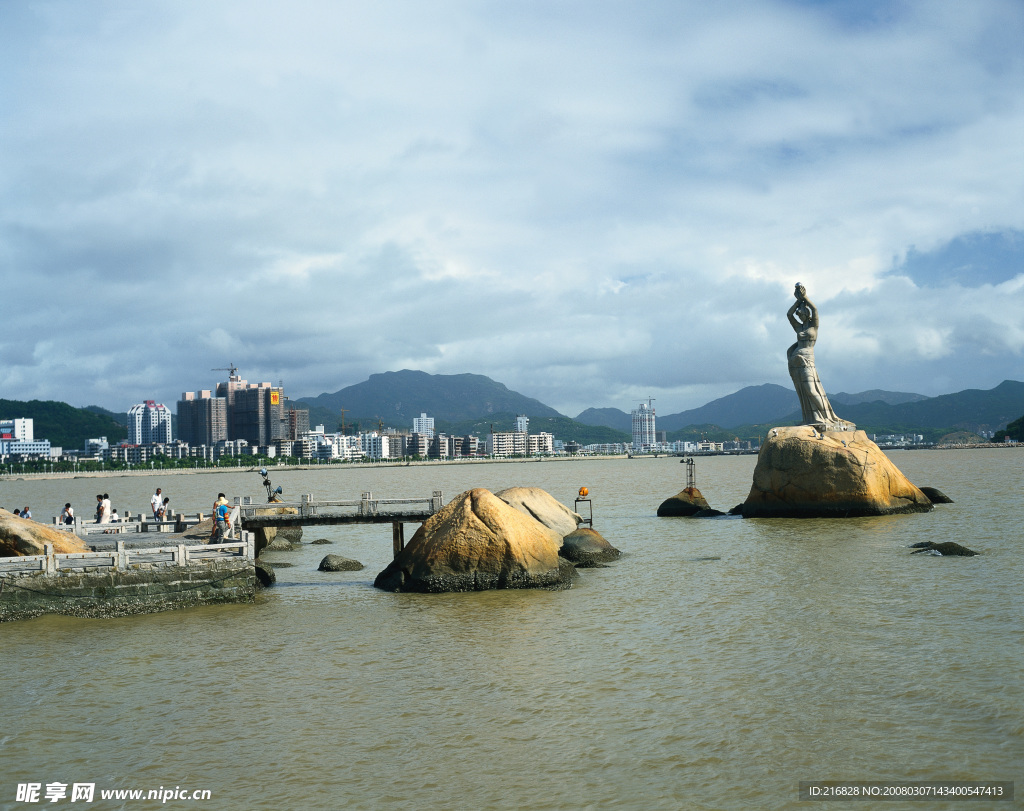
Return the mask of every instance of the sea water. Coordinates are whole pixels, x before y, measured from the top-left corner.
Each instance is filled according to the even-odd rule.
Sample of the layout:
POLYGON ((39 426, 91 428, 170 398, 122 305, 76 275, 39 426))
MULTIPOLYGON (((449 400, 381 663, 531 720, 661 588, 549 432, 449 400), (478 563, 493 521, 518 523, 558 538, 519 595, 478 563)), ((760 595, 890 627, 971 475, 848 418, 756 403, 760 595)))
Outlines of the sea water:
MULTIPOLYGON (((0 809, 34 807, 16 799, 20 785, 66 783, 68 805, 73 783, 95 784, 94 808, 179 807, 274 809, 404 808, 501 809, 795 809, 800 780, 1012 780, 1024 792, 1024 653, 1020 508, 1024 452, 1014 450, 894 451, 893 459, 915 484, 936 486, 955 500, 926 514, 854 519, 658 519, 657 505, 684 487, 686 467, 673 458, 270 471, 287 496, 335 498, 426 496, 440 488, 446 500, 471 487, 540 486, 571 507, 579 486, 590 488, 595 527, 624 555, 606 568, 582 570, 574 588, 439 595, 390 594, 371 586, 392 555, 389 525, 307 527, 301 549, 266 556, 290 564, 255 602, 104 620, 51 616, 0 625, 0 676, 4 689, 0 747, 0 809), (100 789, 209 791, 204 802, 100 800, 100 789), (967 559, 911 554, 910 543, 952 540, 983 553, 967 559), (326 553, 363 561, 363 572, 321 573, 316 567, 326 553)), ((157 485, 180 511, 208 510, 216 494, 260 495, 256 473, 0 481, 0 505, 32 507, 35 517, 49 519, 68 500, 87 515, 102 488, 121 511, 144 512, 157 485)), ((724 511, 746 497, 755 456, 698 458, 697 485, 713 506, 724 511)), ((884 808, 955 808, 960 803, 885 803, 884 808)), ((839 801, 812 804, 822 809, 850 807, 839 801)))

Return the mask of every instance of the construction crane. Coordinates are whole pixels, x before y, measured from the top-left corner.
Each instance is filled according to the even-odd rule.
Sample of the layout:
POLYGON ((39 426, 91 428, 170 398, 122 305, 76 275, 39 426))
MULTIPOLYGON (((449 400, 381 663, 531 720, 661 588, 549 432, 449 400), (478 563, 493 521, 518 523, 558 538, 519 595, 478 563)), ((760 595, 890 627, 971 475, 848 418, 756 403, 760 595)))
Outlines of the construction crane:
POLYGON ((343 408, 339 408, 342 417, 341 422, 341 433, 344 437, 345 433, 345 414, 349 411, 343 408))
POLYGON ((239 368, 235 366, 229 362, 229 367, 222 367, 211 369, 211 371, 229 371, 231 377, 235 377, 239 368))

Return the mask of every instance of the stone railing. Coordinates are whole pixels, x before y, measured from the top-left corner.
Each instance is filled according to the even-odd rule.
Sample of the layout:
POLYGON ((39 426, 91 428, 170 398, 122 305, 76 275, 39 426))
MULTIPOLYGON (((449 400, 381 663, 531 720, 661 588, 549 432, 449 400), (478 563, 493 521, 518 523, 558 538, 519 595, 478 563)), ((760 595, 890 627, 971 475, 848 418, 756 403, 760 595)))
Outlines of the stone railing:
POLYGON ((39 574, 53 576, 76 573, 97 573, 107 571, 126 571, 159 567, 182 567, 206 561, 239 558, 253 560, 255 556, 254 535, 243 531, 241 539, 227 543, 196 545, 180 545, 142 549, 127 549, 124 541, 118 541, 113 550, 108 551, 77 553, 55 553, 53 544, 46 544, 44 555, 0 558, 0 578, 5 575, 39 574))

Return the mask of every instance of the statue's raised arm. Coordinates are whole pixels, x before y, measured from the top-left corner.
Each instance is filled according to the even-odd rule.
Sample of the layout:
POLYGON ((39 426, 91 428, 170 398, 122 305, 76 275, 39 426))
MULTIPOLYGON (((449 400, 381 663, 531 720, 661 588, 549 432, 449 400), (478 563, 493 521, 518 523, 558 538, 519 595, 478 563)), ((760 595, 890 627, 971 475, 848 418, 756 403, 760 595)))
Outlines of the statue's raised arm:
POLYGON ((800 402, 804 423, 815 426, 819 431, 847 431, 856 429, 853 424, 838 417, 832 409, 815 368, 814 351, 819 323, 818 310, 807 296, 805 287, 798 283, 794 290, 795 301, 786 314, 797 336, 797 340, 787 352, 789 370, 800 402))

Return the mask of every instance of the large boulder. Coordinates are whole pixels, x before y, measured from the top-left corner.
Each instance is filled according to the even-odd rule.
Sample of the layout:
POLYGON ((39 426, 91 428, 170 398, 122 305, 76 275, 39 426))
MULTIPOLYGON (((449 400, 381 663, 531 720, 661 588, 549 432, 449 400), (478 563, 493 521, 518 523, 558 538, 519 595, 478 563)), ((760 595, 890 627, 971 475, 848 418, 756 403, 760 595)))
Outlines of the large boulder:
POLYGON ((364 564, 358 561, 341 556, 335 555, 326 555, 319 564, 318 570, 327 572, 350 571, 358 571, 364 569, 364 564))
POLYGON ((562 535, 515 509, 486 489, 479 488, 462 493, 426 521, 416 532, 406 546, 375 580, 375 587, 389 591, 438 592, 468 591, 501 588, 564 587, 575 568, 561 565, 558 552, 562 542, 562 535))
POLYGON ((863 431, 820 432, 810 426, 773 428, 761 449, 753 476, 753 484, 741 510, 744 517, 847 517, 929 511, 933 504, 923 492, 911 483, 863 431))
POLYGON ((589 527, 580 527, 564 537, 560 552, 561 556, 570 561, 580 568, 591 568, 620 558, 621 552, 610 544, 600 533, 589 527))
POLYGON ((665 500, 658 508, 657 513, 658 517, 689 517, 702 510, 711 509, 707 501, 696 487, 690 487, 683 490, 675 496, 665 500))
POLYGON ((56 553, 78 553, 90 551, 81 538, 70 532, 55 529, 47 525, 28 519, 23 519, 4 509, 0 509, 0 557, 29 556, 45 554, 44 544, 52 544, 56 553))
POLYGON ((545 526, 556 531, 563 537, 575 531, 583 517, 568 508, 544 490, 536 487, 511 487, 493 494, 514 508, 538 521, 545 526))

